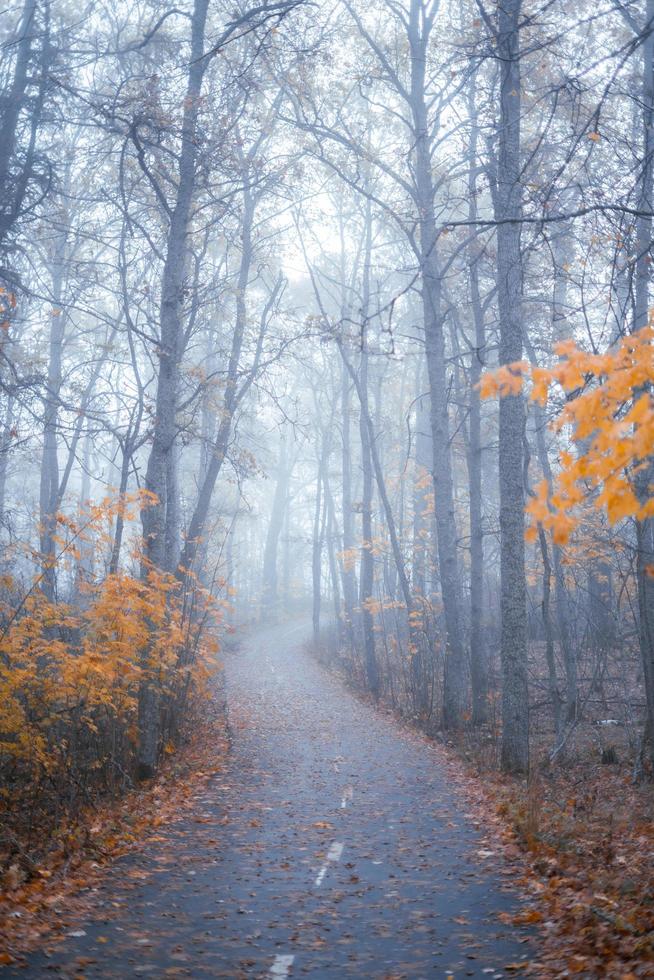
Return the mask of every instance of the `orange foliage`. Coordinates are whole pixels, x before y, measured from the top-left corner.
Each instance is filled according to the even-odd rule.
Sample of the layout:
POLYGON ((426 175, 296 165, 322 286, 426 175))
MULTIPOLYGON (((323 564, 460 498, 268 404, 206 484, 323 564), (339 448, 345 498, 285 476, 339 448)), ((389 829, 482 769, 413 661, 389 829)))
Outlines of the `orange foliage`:
POLYGON ((611 524, 628 517, 642 519, 654 515, 654 487, 645 497, 636 493, 634 476, 648 464, 654 442, 654 403, 651 386, 654 381, 654 330, 651 326, 624 339, 612 350, 602 355, 585 353, 569 341, 558 344, 555 349, 561 360, 551 368, 533 368, 525 362, 508 365, 484 376, 480 385, 482 397, 516 395, 527 378, 531 380, 530 398, 544 407, 553 385, 558 385, 567 398, 553 425, 557 432, 570 425, 576 445, 576 452, 561 452, 560 457, 561 468, 551 494, 544 479, 536 488, 535 498, 526 506, 533 523, 527 533, 533 540, 537 524, 552 530, 555 541, 564 545, 581 520, 581 507, 591 499, 595 508, 605 511, 611 524))
MULTIPOLYGON (((190 598, 176 577, 152 568, 143 579, 119 570, 98 583, 85 583, 78 604, 52 603, 38 588, 39 576, 27 595, 16 601, 16 584, 5 577, 0 612, 5 627, 0 633, 0 768, 3 786, 15 787, 48 785, 71 799, 78 787, 100 782, 109 785, 130 769, 135 742, 139 687, 145 678, 154 679, 170 715, 205 690, 209 666, 218 650, 216 631, 221 619, 219 604, 194 582, 190 598)), ((80 525, 64 517, 57 522, 68 533, 68 542, 61 541, 60 555, 70 551, 71 542, 98 531, 95 543, 99 548, 105 540, 101 529, 109 516, 125 509, 125 500, 93 507, 80 525)))

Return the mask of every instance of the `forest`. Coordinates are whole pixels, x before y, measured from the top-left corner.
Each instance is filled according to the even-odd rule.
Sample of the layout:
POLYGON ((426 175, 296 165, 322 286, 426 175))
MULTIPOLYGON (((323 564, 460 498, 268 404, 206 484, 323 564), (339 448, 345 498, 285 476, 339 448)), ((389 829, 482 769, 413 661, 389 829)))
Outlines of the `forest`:
MULTIPOLYGON (((84 877, 182 813, 220 769, 236 800, 239 775, 295 730, 302 760, 313 750, 334 770, 379 731, 358 778, 371 785, 385 766, 402 770, 426 807, 441 772, 445 794, 463 792, 491 844, 476 852, 478 865, 503 849, 531 889, 526 912, 497 906, 499 921, 547 933, 534 976, 637 977, 654 970, 654 455, 654 0, 113 0, 15 0, 0 11, 0 913, 0 964, 9 967, 54 930, 47 910, 71 876, 84 877), (398 746, 405 737, 420 746, 401 763, 398 746), (319 734, 335 724, 340 754, 319 734)), ((272 965, 216 953, 222 969, 153 961, 151 976, 288 976, 303 956, 280 944, 272 965)), ((356 977, 464 976, 455 951, 450 973, 397 950, 382 962, 362 944, 356 977)), ((468 965, 468 975, 509 975, 530 967, 507 946, 504 969, 468 965)), ((65 976, 138 976, 130 964, 78 968, 65 976)), ((316 886, 324 889, 344 850, 334 833, 316 886)), ((351 975, 329 959, 304 969, 318 978, 351 975)), ((335 788, 344 814, 355 807, 357 788, 335 788)), ((230 813, 229 791, 211 804, 230 813)), ((37 961, 23 976, 47 975, 37 961)))

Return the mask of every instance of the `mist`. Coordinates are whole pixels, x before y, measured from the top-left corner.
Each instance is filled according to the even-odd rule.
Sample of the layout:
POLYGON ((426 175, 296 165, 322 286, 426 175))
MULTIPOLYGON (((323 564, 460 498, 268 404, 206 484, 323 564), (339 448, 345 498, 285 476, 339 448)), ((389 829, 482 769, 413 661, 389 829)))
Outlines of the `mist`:
MULTIPOLYGON (((165 779, 172 760, 215 731, 216 758, 238 730, 225 799, 276 810, 269 783, 241 786, 237 772, 273 773, 306 826, 331 825, 307 788, 324 763, 335 808, 347 814, 383 770, 407 773, 406 801, 414 814, 453 794, 448 765, 472 767, 459 777, 492 794, 506 777, 523 803, 505 802, 506 833, 528 849, 554 839, 557 799, 578 798, 578 773, 593 806, 627 784, 622 846, 629 849, 628 813, 644 805, 654 757, 654 557, 651 273, 654 130, 653 0, 597 3, 458 0, 268 0, 248 6, 215 0, 83 2, 24 0, 0 12, 0 771, 8 836, 0 851, 11 894, 49 867, 49 841, 60 824, 165 779), (506 813, 543 811, 543 828, 506 813), (400 751, 403 738, 420 740, 415 756, 400 751)), ((359 942, 358 976, 462 975, 463 939, 436 963, 414 937, 394 952, 359 942)), ((637 910, 624 931, 602 912, 622 972, 602 972, 610 954, 551 937, 540 976, 558 976, 570 954, 584 959, 587 976, 638 975, 643 956, 619 945, 645 928, 637 910)), ((346 976, 340 959, 306 960, 283 937, 250 966, 223 952, 205 975, 286 976, 303 967, 315 976, 346 976)), ((345 837, 328 832, 313 886, 323 889, 347 857, 345 837)), ((525 955, 474 919, 489 950, 484 973, 525 955)), ((490 871, 486 913, 519 916, 520 899, 507 907, 490 871)), ((439 820, 417 827, 407 849, 445 833, 439 820)), ((596 812, 569 834, 601 834, 607 812, 596 812)), ((465 831, 455 831, 449 860, 466 864, 465 831)), ((370 806, 401 791, 390 775, 370 806)), ((426 881, 415 886, 426 908, 438 903, 426 881)), ((349 912, 355 922, 370 905, 361 895, 349 912)), ((166 976, 166 953, 151 968, 166 976)))

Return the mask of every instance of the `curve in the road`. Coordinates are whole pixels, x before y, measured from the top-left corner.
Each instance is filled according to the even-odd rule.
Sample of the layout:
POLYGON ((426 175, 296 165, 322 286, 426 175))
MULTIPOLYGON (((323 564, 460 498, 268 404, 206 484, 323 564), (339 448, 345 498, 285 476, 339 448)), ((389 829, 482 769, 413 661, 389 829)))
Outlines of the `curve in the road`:
POLYGON ((41 953, 10 975, 25 977, 137 977, 322 978, 367 977, 385 980, 506 976, 529 958, 525 933, 504 922, 518 911, 518 897, 499 872, 478 856, 479 838, 429 744, 355 698, 336 679, 324 673, 303 648, 304 626, 271 627, 252 636, 226 663, 228 699, 234 746, 228 770, 206 786, 193 817, 185 818, 138 854, 119 861, 95 896, 96 919, 70 931, 67 941, 48 957, 41 953))

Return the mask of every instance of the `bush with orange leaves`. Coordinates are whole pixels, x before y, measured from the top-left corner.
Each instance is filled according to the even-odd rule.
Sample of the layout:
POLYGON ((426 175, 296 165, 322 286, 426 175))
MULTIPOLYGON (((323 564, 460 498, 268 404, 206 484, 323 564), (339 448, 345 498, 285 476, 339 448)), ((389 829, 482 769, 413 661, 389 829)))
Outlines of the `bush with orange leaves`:
MULTIPOLYGON (((170 751, 183 719, 205 697, 209 672, 218 650, 221 607, 197 582, 184 586, 175 576, 151 569, 144 578, 120 570, 97 582, 85 582, 74 603, 50 602, 39 588, 40 575, 26 595, 18 596, 15 583, 5 577, 2 583, 3 601, 0 605, 0 812, 16 811, 23 798, 45 810, 73 811, 91 799, 94 791, 118 789, 130 782, 136 742, 139 686, 151 674, 161 694, 164 746, 170 751)), ((105 501, 81 522, 60 518, 59 561, 75 556, 81 540, 101 550, 105 543, 102 527, 126 503, 105 501)))

